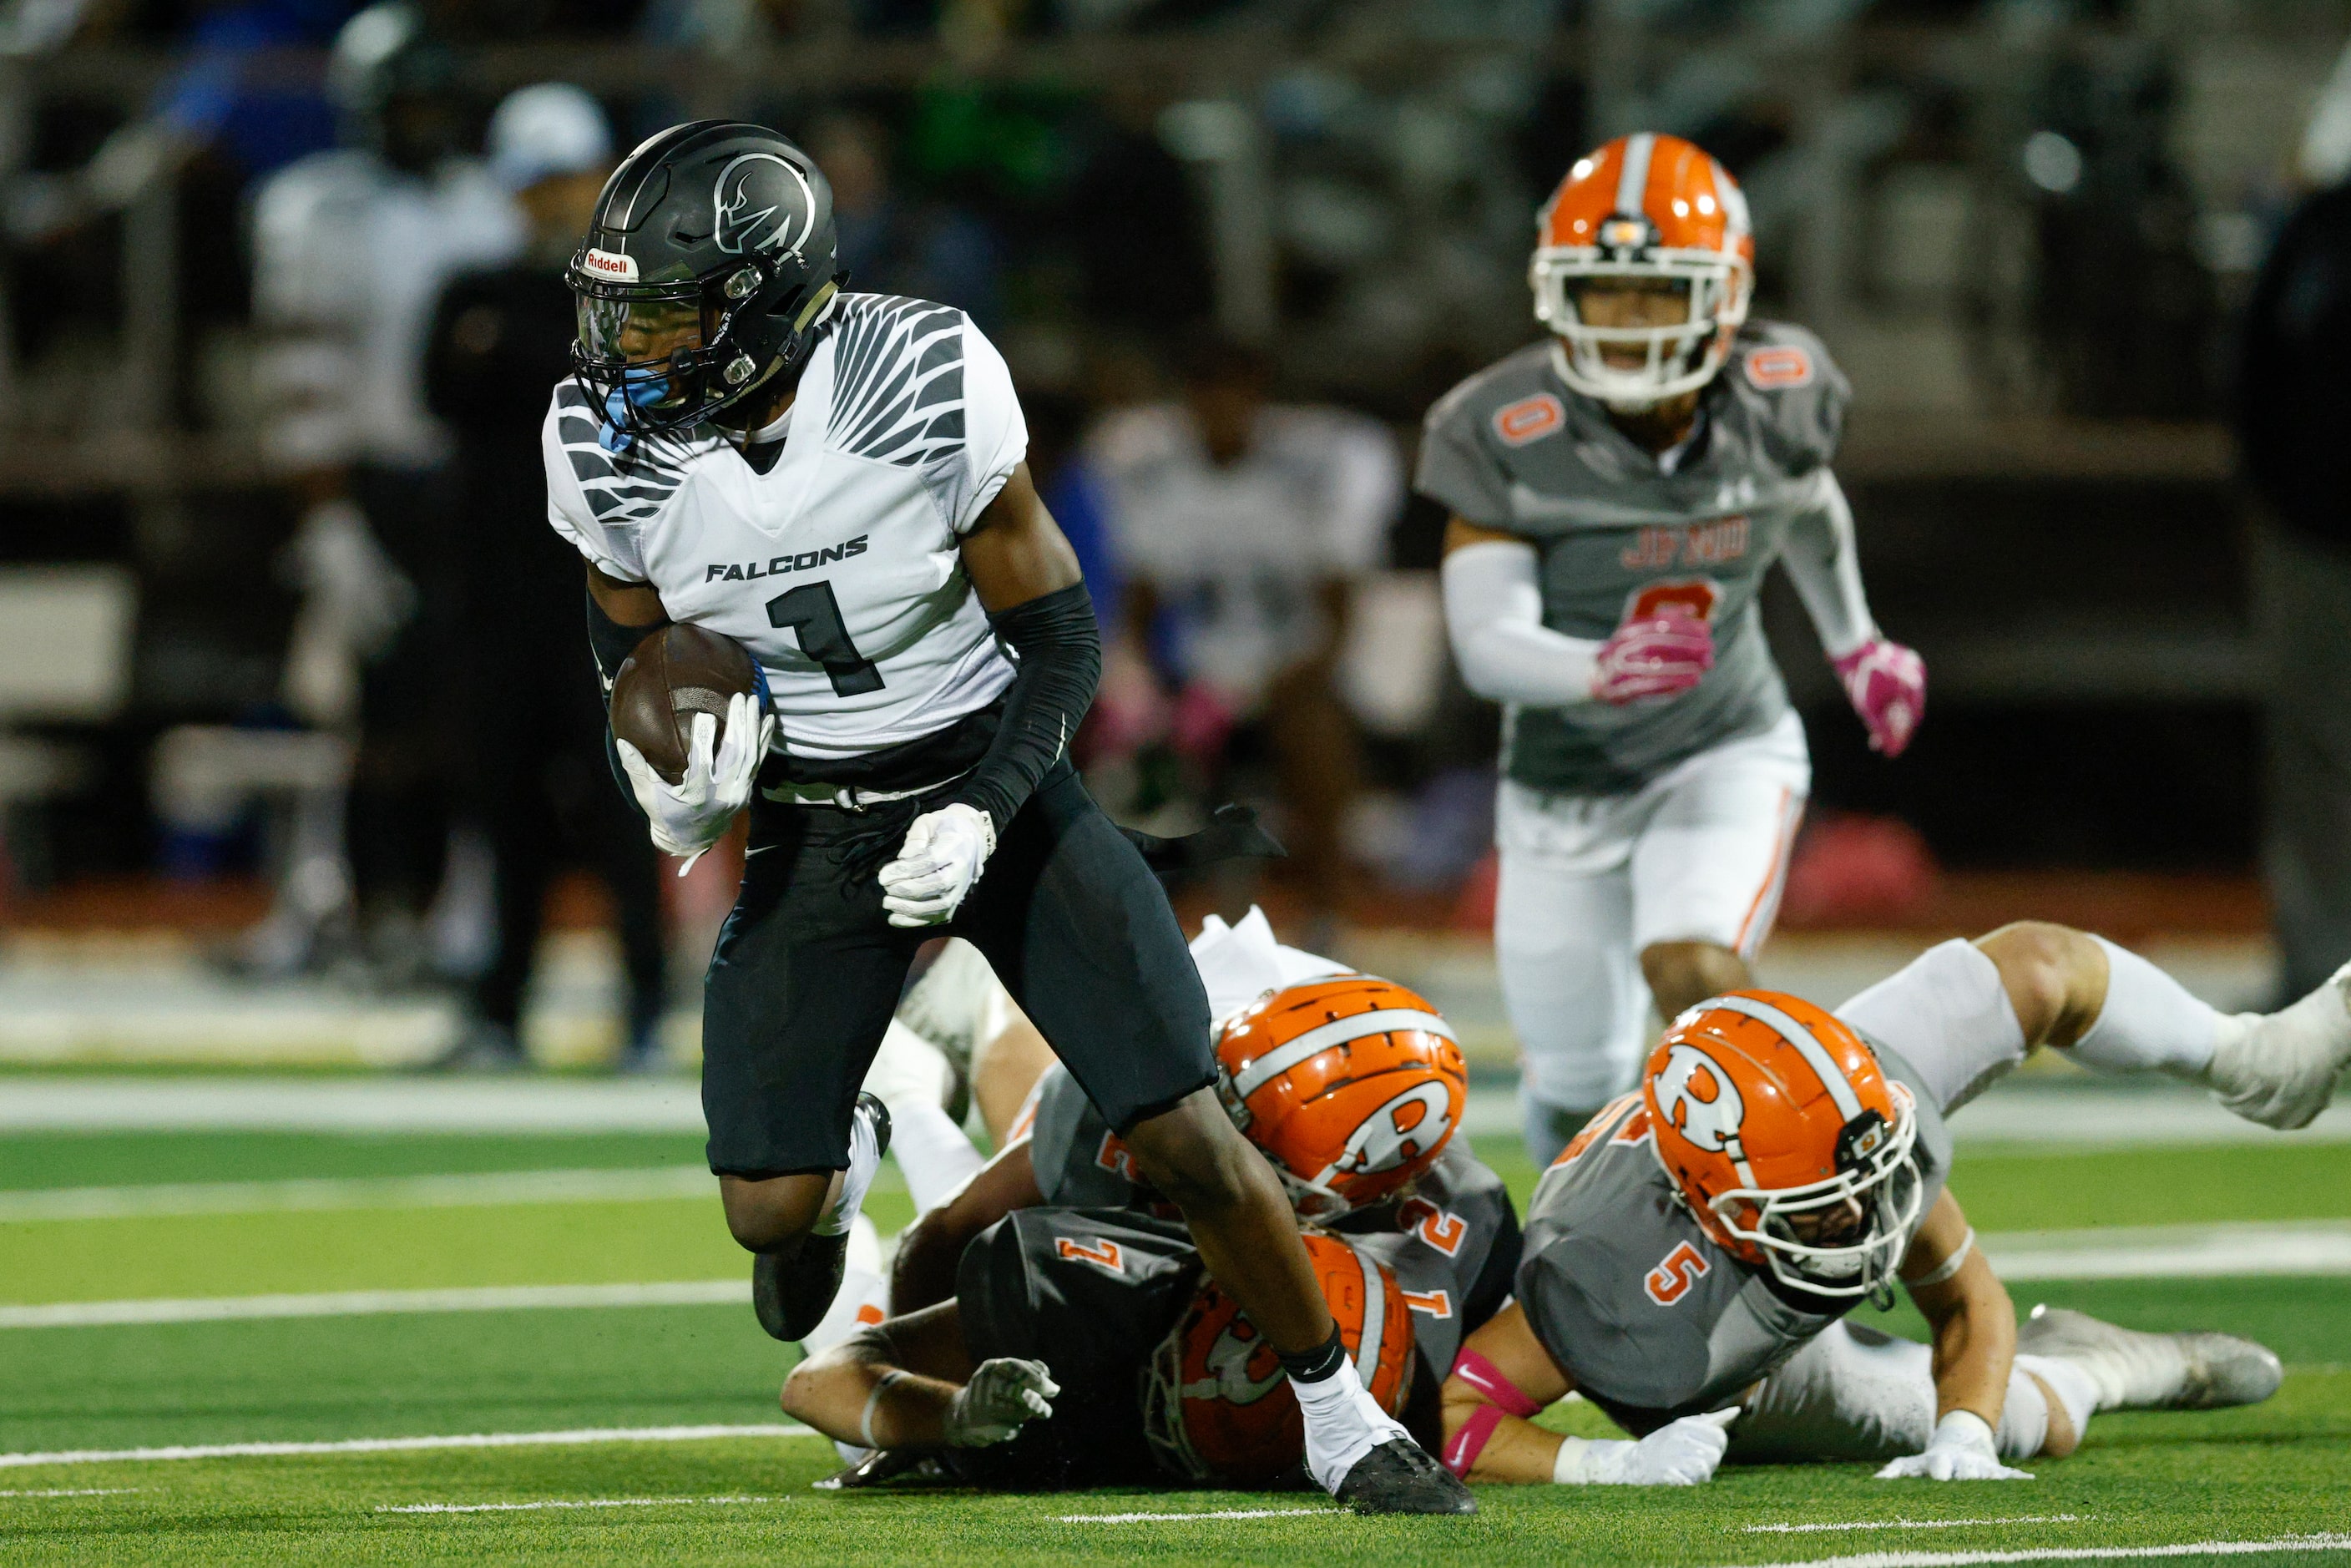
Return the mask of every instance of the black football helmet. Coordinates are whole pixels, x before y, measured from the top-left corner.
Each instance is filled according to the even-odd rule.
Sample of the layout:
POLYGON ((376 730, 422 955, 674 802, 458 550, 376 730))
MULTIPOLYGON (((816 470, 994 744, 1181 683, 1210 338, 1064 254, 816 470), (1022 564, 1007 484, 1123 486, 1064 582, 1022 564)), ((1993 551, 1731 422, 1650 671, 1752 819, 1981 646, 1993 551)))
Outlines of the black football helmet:
POLYGON ((797 379, 823 332, 842 283, 830 187, 812 160, 789 139, 758 125, 703 120, 674 126, 643 141, 612 173, 599 197, 594 222, 567 272, 579 306, 573 369, 605 413, 605 444, 618 450, 635 438, 697 425, 782 378, 797 379))

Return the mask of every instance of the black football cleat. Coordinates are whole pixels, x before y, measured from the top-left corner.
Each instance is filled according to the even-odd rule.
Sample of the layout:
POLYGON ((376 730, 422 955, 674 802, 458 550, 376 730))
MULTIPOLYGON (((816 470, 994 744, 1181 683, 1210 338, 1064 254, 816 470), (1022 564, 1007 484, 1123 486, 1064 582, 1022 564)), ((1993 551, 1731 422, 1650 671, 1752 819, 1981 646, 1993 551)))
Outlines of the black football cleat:
POLYGON ((1337 1500, 1361 1514, 1474 1515, 1479 1505, 1467 1487, 1437 1460, 1410 1440, 1394 1439, 1373 1449, 1351 1468, 1335 1494, 1337 1500))
MULTIPOLYGON (((806 1234, 790 1256, 765 1252, 755 1256, 753 1273, 753 1306, 760 1325, 772 1338, 788 1343, 801 1341, 820 1324, 837 1295, 844 1275, 848 1231, 834 1235, 806 1234)), ((870 1092, 861 1092, 852 1114, 871 1121, 878 1146, 876 1157, 888 1152, 892 1133, 892 1120, 884 1103, 870 1092)))

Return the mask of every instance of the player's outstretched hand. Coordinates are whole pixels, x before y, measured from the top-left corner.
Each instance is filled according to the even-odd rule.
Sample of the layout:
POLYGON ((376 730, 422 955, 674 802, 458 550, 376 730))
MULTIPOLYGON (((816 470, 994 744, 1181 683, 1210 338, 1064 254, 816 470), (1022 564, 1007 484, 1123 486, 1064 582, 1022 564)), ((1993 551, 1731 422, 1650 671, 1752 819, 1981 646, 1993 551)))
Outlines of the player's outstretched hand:
POLYGON ((2006 1466, 1999 1458, 1991 1427, 1974 1413, 1961 1410, 1946 1414, 1938 1422, 1928 1448, 1920 1454, 1896 1458, 1876 1472, 1876 1479, 1926 1479, 1937 1480, 1996 1480, 2033 1479, 2032 1473, 2006 1466))
POLYGON ((996 843, 995 827, 987 814, 967 804, 956 802, 914 819, 896 858, 881 868, 880 878, 891 925, 913 927, 943 924, 951 918, 978 877, 996 843))
POLYGON ((1061 1392, 1043 1363, 1014 1358, 996 1358, 981 1363, 967 1384, 953 1397, 943 1421, 942 1437, 949 1447, 972 1448, 991 1446, 1010 1440, 1029 1420, 1050 1417, 1052 1411, 1050 1401, 1061 1392))
POLYGON ((722 743, 716 716, 703 712, 694 716, 685 770, 676 785, 662 779, 632 743, 617 738, 614 745, 637 800, 648 820, 654 846, 672 855, 696 857, 724 834, 736 814, 747 803, 759 767, 772 740, 776 722, 753 693, 730 696, 722 743))
POLYGON ((1555 1483, 1665 1486, 1696 1486, 1710 1479, 1728 1448, 1727 1427, 1741 1413, 1735 1408, 1679 1418, 1636 1442, 1598 1439, 1584 1441, 1571 1438, 1562 1446, 1554 1468, 1555 1483))
POLYGON ((1597 700, 1617 706, 1641 699, 1677 695, 1697 685, 1714 662, 1713 639, 1707 622, 1677 605, 1621 625, 1602 645, 1596 656, 1592 695, 1597 700))
POLYGON ((1898 756, 1907 747, 1923 716, 1926 699, 1926 674, 1922 657, 1910 648, 1880 637, 1871 640, 1832 664, 1853 706, 1869 732, 1871 748, 1890 758, 1898 756))

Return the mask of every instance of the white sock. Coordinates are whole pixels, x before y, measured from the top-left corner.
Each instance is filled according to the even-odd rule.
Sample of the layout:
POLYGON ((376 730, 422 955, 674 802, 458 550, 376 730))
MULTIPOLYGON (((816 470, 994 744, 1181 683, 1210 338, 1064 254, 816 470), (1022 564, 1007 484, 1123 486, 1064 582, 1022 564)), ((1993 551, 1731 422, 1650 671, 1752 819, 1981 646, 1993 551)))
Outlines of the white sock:
POLYGON ((968 1137, 935 1101, 890 1101, 893 1122, 892 1155, 904 1174, 917 1215, 929 1212, 955 1193, 986 1161, 968 1137))
POLYGON ((1362 1382, 1351 1357, 1332 1376, 1310 1383, 1290 1379, 1304 1419, 1308 1467, 1312 1478, 1327 1490, 1334 1492, 1356 1463, 1380 1445, 1409 1435, 1401 1424, 1380 1408, 1362 1382))
POLYGON ((827 1236, 840 1235, 848 1230, 858 1214, 879 1167, 882 1153, 870 1119, 862 1115, 852 1117, 850 1160, 830 1206, 810 1228, 814 1234, 827 1236))
POLYGON ((2090 1420, 2099 1406, 2096 1382, 2079 1366, 2064 1359, 2026 1354, 2015 1356, 2015 1367, 2038 1376, 2056 1395, 2078 1437, 2085 1436, 2090 1420))
POLYGON ((2102 937, 2093 936, 2108 956, 2109 978, 2105 1003, 2097 1019, 2067 1054, 2086 1065, 2113 1071, 2156 1070, 2199 1082, 2210 1065, 2224 1023, 2223 1015, 2193 996, 2155 965, 2102 937))

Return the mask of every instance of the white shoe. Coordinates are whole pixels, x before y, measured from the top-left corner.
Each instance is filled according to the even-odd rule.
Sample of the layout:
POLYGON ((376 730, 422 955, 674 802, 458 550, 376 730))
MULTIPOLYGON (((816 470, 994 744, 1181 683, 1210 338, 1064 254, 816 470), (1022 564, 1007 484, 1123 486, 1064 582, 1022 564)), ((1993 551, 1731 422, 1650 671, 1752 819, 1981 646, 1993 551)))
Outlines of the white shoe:
POLYGON ((2277 1013, 2237 1015, 2217 1046, 2205 1079, 2228 1110, 2249 1120, 2285 1131, 2305 1126, 2327 1107, 2346 1063, 2351 1063, 2351 964, 2346 965, 2312 993, 2277 1013))
POLYGON ((2210 1409, 2259 1403, 2276 1392, 2283 1375, 2276 1354, 2250 1340, 2216 1333, 2148 1333, 2128 1330, 2075 1311, 2037 1304, 2018 1332, 2017 1351, 2068 1362, 2087 1375, 2097 1387, 2097 1409, 2210 1409))
POLYGON ((967 1080, 977 1047, 999 1032, 1010 1019, 1009 999, 983 955, 969 941, 950 939, 931 966, 900 1002, 895 1018, 938 1050, 967 1080))

